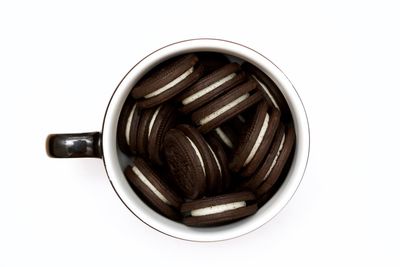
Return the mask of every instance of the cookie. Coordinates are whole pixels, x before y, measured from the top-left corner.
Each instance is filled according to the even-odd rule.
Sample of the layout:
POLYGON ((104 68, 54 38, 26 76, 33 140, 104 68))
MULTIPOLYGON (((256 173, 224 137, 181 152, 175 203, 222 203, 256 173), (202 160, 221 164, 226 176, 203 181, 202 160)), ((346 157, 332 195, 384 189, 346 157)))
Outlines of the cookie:
POLYGON ((237 146, 238 138, 237 134, 228 122, 227 122, 209 132, 208 136, 209 136, 218 140, 224 147, 226 151, 231 152, 235 150, 237 146))
POLYGON ((203 67, 199 63, 198 57, 193 54, 188 54, 167 61, 159 65, 144 76, 134 87, 131 92, 131 95, 138 100, 139 105, 144 108, 150 108, 158 105, 172 98, 184 90, 196 81, 202 75, 203 67))
POLYGON ((142 110, 138 126, 136 137, 136 150, 139 155, 143 156, 147 156, 148 154, 148 139, 149 141, 148 135, 148 131, 151 120, 157 108, 153 108, 149 109, 144 109, 142 110))
POLYGON ((254 214, 257 210, 257 204, 255 204, 255 197, 253 193, 249 192, 241 192, 237 193, 232 193, 193 201, 182 204, 181 209, 183 216, 183 223, 190 226, 212 226, 219 225, 237 220, 254 214))
POLYGON ((124 173, 131 185, 140 196, 148 203, 162 214, 170 219, 177 220, 180 216, 178 211, 183 200, 175 193, 171 187, 167 185, 158 173, 141 158, 137 157, 134 161, 132 166, 129 166, 125 169, 124 173))
POLYGON ((209 145, 210 149, 217 164, 220 173, 220 177, 219 182, 215 189, 213 193, 215 194, 219 194, 223 192, 229 188, 231 183, 231 177, 229 169, 228 160, 225 150, 223 146, 219 141, 218 139, 212 136, 210 136, 206 139, 209 145))
POLYGON ((248 180, 242 184, 241 188, 247 188, 255 192, 256 196, 259 198, 268 193, 268 192, 273 186, 281 175, 283 168, 284 168, 294 146, 295 140, 295 134, 294 129, 292 125, 285 126, 281 124, 278 129, 273 140, 271 148, 268 154, 265 158, 263 162, 255 174, 248 180))
POLYGON ((147 150, 149 159, 154 163, 155 163, 161 166, 163 162, 162 157, 162 150, 164 142, 164 139, 166 132, 177 124, 177 113, 175 108, 170 105, 166 104, 167 105, 161 105, 154 110, 148 124, 147 133, 147 150))
POLYGON ((244 71, 250 76, 254 78, 257 82, 259 87, 264 91, 267 98, 273 105, 276 108, 281 111, 282 119, 288 123, 291 119, 291 115, 289 107, 283 95, 278 87, 272 80, 270 77, 256 67, 245 61, 241 66, 244 71))
POLYGON ((135 102, 131 97, 129 97, 121 110, 121 114, 118 122, 117 133, 117 138, 118 144, 122 152, 123 152, 129 155, 136 153, 136 142, 137 138, 136 138, 138 126, 140 118, 140 109, 135 102))
POLYGON ((290 170, 291 164, 293 160, 295 149, 295 144, 292 146, 294 146, 292 150, 288 159, 287 159, 282 171, 275 183, 272 186, 266 193, 260 195, 257 199, 257 203, 260 208, 263 205, 272 198, 279 189, 282 184, 287 176, 287 175, 290 170))
POLYGON ((257 82, 253 79, 249 79, 249 80, 233 88, 226 93, 213 100, 201 108, 192 113, 191 119, 198 126, 198 130, 203 133, 206 133, 217 127, 226 121, 234 117, 259 101, 263 98, 263 93, 257 90, 257 82))
POLYGON ((280 122, 280 112, 275 108, 268 105, 266 101, 262 101, 258 104, 252 119, 249 122, 245 131, 243 131, 241 138, 240 136, 239 144, 234 154, 233 159, 230 165, 231 171, 238 172, 244 177, 248 177, 254 173, 268 152, 276 131, 280 122))
POLYGON ((221 176, 221 168, 214 153, 202 135, 194 128, 188 125, 182 124, 173 129, 169 130, 166 135, 164 141, 164 156, 170 173, 173 180, 184 196, 189 199, 194 199, 202 196, 205 194, 212 194, 215 190, 220 182, 221 176))
POLYGON ((180 95, 178 99, 182 104, 180 111, 186 114, 191 112, 199 108, 213 99, 217 97, 243 81, 245 80, 245 75, 243 71, 241 71, 239 64, 235 63, 230 63, 201 78, 194 84, 187 89, 180 95))

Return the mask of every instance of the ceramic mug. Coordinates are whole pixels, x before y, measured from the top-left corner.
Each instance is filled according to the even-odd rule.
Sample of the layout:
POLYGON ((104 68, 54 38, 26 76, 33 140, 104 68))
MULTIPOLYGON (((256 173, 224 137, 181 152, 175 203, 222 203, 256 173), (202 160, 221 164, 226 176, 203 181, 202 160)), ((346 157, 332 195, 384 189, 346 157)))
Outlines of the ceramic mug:
POLYGON ((175 43, 162 48, 152 53, 140 61, 129 71, 116 88, 109 102, 105 113, 101 132, 74 134, 55 134, 49 135, 46 145, 49 156, 61 158, 80 157, 93 157, 102 158, 108 178, 116 193, 127 208, 143 222, 157 231, 176 238, 194 241, 219 241, 234 238, 250 232, 260 227, 272 219, 288 202, 294 194, 300 183, 304 174, 308 160, 310 144, 310 137, 308 121, 304 107, 298 94, 292 84, 282 71, 263 55, 247 47, 237 43, 215 39, 194 39, 175 43), (293 118, 296 135, 296 144, 294 157, 287 176, 278 190, 269 201, 258 210, 256 214, 227 225, 203 228, 189 227, 177 222, 168 219, 153 210, 140 199, 131 188, 123 173, 123 169, 128 163, 127 159, 119 150, 117 143, 117 124, 122 107, 132 88, 140 79, 146 73, 156 65, 172 57, 187 53, 200 52, 218 52, 250 62, 264 72, 275 82, 288 102, 293 118))

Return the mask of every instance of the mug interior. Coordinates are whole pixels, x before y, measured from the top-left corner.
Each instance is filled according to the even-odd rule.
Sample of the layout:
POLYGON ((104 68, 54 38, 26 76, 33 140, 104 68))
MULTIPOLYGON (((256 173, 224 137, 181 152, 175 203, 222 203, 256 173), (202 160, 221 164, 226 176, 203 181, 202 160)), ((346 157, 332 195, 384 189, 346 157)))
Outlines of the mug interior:
POLYGON ((309 151, 309 131, 306 113, 299 96, 287 77, 269 60, 255 51, 242 45, 222 40, 210 39, 196 39, 176 43, 157 50, 143 59, 130 70, 117 87, 108 105, 103 124, 102 134, 103 160, 109 179, 114 189, 121 200, 138 218, 151 227, 163 233, 177 238, 194 241, 218 241, 233 238, 245 234, 258 228, 274 217, 286 204, 294 194, 303 176, 307 163, 309 151), (132 161, 119 150, 116 140, 118 119, 123 105, 134 85, 151 69, 162 62, 172 57, 192 52, 216 52, 224 54, 233 62, 247 61, 261 70, 271 78, 282 92, 288 104, 292 114, 296 136, 294 156, 286 177, 277 191, 268 202, 263 205, 254 215, 226 225, 203 228, 189 227, 181 223, 173 221, 161 215, 155 211, 139 198, 130 186, 123 173, 123 169, 132 161))

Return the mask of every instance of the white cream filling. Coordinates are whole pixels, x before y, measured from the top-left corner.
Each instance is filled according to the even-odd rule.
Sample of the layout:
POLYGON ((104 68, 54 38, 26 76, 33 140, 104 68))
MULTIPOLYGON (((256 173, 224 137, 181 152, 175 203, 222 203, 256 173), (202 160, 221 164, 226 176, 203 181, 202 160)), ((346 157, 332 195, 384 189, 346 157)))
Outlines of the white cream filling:
POLYGON ((252 76, 261 86, 266 92, 269 97, 271 100, 274 106, 279 110, 280 110, 278 105, 274 98, 270 92, 266 85, 265 85, 254 76, 256 75, 252 75, 252 76))
POLYGON ((191 139, 190 138, 186 136, 186 137, 189 141, 191 145, 195 151, 195 153, 197 156, 200 162, 204 176, 206 176, 206 174, 204 162, 199 150, 198 149, 191 139))
POLYGON ((230 139, 229 138, 223 131, 220 127, 217 127, 215 130, 217 134, 220 138, 228 147, 233 148, 233 145, 230 139))
POLYGON ((209 145, 208 143, 207 145, 213 156, 216 163, 217 163, 217 167, 219 171, 221 178, 222 176, 222 170, 218 159, 215 154, 213 150, 209 145))
POLYGON ((164 92, 176 85, 182 81, 186 78, 194 71, 194 67, 192 67, 186 71, 178 77, 162 87, 153 92, 149 94, 144 96, 145 99, 150 98, 159 95, 164 92))
POLYGON ((217 88, 226 82, 232 79, 236 76, 236 73, 233 73, 229 75, 206 87, 203 89, 184 99, 182 100, 182 104, 185 105, 189 104, 198 99, 201 97, 217 88))
POLYGON ((278 151, 274 158, 272 163, 267 173, 264 178, 264 180, 267 178, 273 169, 277 162, 278 157, 279 158, 281 151, 283 148, 284 143, 285 139, 285 134, 284 134, 281 141, 280 145, 278 149, 278 151))
POLYGON ((222 114, 236 106, 249 97, 251 95, 248 93, 245 94, 239 97, 233 101, 219 109, 207 116, 200 120, 200 125, 203 125, 211 121, 222 114))
POLYGON ((131 111, 128 117, 128 118, 125 130, 125 134, 126 140, 128 145, 130 145, 130 130, 132 122, 133 115, 135 111, 136 107, 136 104, 133 105, 135 106, 133 106, 131 111))
POLYGON ((170 205, 171 203, 156 189, 151 183, 136 166, 132 166, 132 171, 136 174, 143 184, 145 184, 160 200, 166 204, 170 205))
POLYGON ((150 137, 151 131, 153 127, 155 120, 161 108, 161 106, 159 106, 153 114, 152 118, 151 119, 149 124, 148 135, 148 140, 150 137))
POLYGON ((248 156, 245 161, 244 166, 246 166, 254 157, 262 142, 268 128, 269 120, 269 114, 267 113, 265 117, 261 128, 258 136, 253 147, 252 148, 248 156))
POLYGON ((217 205, 204 208, 196 209, 191 211, 191 216, 195 217, 198 216, 203 216, 215 214, 220 213, 231 210, 232 210, 247 206, 245 201, 237 201, 239 202, 234 202, 226 204, 217 205))

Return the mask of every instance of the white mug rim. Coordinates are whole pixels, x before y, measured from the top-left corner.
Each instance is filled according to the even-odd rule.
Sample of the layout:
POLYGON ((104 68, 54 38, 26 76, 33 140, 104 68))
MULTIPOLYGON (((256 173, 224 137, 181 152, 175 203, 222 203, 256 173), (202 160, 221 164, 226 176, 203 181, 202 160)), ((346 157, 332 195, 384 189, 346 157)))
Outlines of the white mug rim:
POLYGON ((297 190, 304 175, 308 161, 310 146, 310 133, 307 115, 303 104, 295 88, 286 75, 273 63, 261 54, 250 48, 234 42, 219 39, 199 38, 177 42, 161 48, 151 53, 132 67, 117 86, 108 104, 103 121, 101 138, 102 144, 103 162, 110 182, 115 192, 126 207, 138 218, 148 226, 166 235, 180 239, 192 241, 220 241, 235 238, 254 231, 272 219, 286 206, 297 190), (229 225, 209 228, 200 228, 188 227, 180 223, 169 220, 151 209, 133 192, 125 178, 118 159, 116 136, 117 122, 122 106, 132 87, 150 68, 175 55, 197 51, 209 51, 220 52, 236 56, 252 63, 270 76, 280 89, 287 100, 293 116, 296 135, 296 150, 292 166, 285 180, 275 195, 254 215, 229 225))

